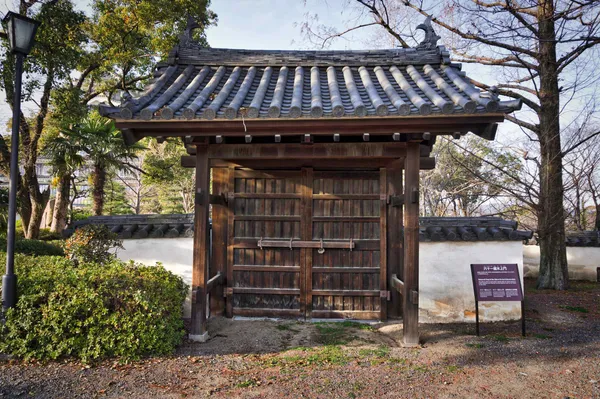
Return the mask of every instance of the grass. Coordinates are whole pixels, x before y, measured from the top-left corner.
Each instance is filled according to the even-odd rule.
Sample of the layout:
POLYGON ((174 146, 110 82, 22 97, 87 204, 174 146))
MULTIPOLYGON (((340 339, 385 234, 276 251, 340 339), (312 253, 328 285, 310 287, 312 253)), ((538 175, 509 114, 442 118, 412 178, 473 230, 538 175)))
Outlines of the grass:
POLYGON ((509 338, 504 335, 498 334, 496 335, 492 335, 490 338, 496 341, 500 342, 505 343, 509 342, 509 338))
POLYGON ((375 349, 363 349, 359 350, 359 356, 362 357, 369 357, 384 358, 389 356, 390 352, 390 348, 382 345, 375 349))
POLYGON ((552 336, 545 334, 535 334, 534 337, 540 339, 551 339, 552 337, 552 336))
POLYGON ((255 378, 252 378, 241 382, 236 385, 236 387, 241 388, 248 388, 255 387, 260 385, 260 381, 259 380, 255 378))
POLYGON ((484 347, 484 345, 480 343, 466 343, 465 345, 468 347, 473 348, 480 349, 484 347))
POLYGON ((450 365, 446 367, 446 370, 451 373, 452 373, 456 372, 460 370, 460 367, 456 365, 450 365))
POLYGON ((341 322, 319 322, 315 323, 318 334, 316 341, 325 345, 343 345, 356 338, 352 333, 352 330, 357 329, 365 331, 373 331, 374 329, 371 325, 350 321, 345 321, 341 322))
POLYGON ((564 306, 559 306, 563 309, 575 312, 584 313, 589 313, 589 310, 583 307, 578 306, 574 306, 562 305, 564 306))

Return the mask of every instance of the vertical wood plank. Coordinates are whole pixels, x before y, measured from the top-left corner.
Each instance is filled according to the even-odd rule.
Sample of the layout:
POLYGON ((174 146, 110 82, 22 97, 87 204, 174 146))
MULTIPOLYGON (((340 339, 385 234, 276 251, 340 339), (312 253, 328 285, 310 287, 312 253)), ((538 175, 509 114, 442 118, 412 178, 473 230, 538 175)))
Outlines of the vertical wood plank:
MULTIPOLYGON (((387 202, 385 198, 387 198, 387 174, 385 168, 380 168, 380 182, 379 186, 380 192, 380 233, 379 237, 380 241, 380 254, 379 258, 380 276, 380 291, 384 291, 388 290, 387 277, 387 202)), ((387 297, 380 297, 380 304, 381 320, 387 320, 387 297)))
POLYGON ((192 288, 196 295, 192 298, 191 315, 191 326, 190 339, 197 341, 205 341, 207 338, 207 322, 206 318, 207 302, 207 295, 206 288, 209 254, 209 183, 209 177, 210 171, 208 155, 208 144, 204 145, 198 145, 196 151, 196 185, 195 208, 195 226, 193 256, 192 279, 192 288))
MULTIPOLYGON (((402 279, 403 242, 401 229, 403 225, 403 210, 402 206, 391 206, 391 203, 387 208, 387 216, 389 221, 400 221, 400 226, 396 223, 391 223, 387 229, 387 253, 388 275, 388 289, 391 290, 391 300, 388 304, 388 316, 394 318, 402 316, 402 295, 393 288, 391 281, 391 276, 395 274, 402 279)), ((395 161, 387 168, 387 179, 388 195, 393 195, 398 196, 402 195, 402 168, 404 159, 395 161)))
MULTIPOLYGON (((208 278, 210 278, 220 272, 224 276, 226 276, 227 264, 227 239, 228 217, 228 207, 223 205, 212 204, 212 257, 210 262, 208 278)), ((216 195, 226 195, 229 190, 228 172, 228 168, 214 168, 212 175, 212 193, 216 195)), ((214 288, 210 295, 210 315, 223 315, 225 308, 224 290, 222 284, 214 288)))
MULTIPOLYGON (((313 240, 313 228, 312 224, 313 210, 313 168, 303 168, 301 176, 302 194, 301 206, 302 216, 301 238, 304 240, 313 240)), ((307 318, 311 318, 312 306, 312 273, 313 249, 304 247, 301 251, 301 271, 300 276, 302 288, 301 289, 301 313, 307 318)))
MULTIPOLYGON (((226 316, 230 318, 233 317, 233 297, 234 275, 233 271, 234 259, 234 245, 235 230, 234 225, 235 203, 231 195, 228 203, 227 224, 229 227, 227 230, 227 264, 226 287, 226 316)), ((232 192, 235 187, 235 170, 233 167, 229 167, 227 171, 227 178, 229 182, 229 187, 232 192)))
POLYGON ((419 200, 418 202, 420 161, 419 156, 419 144, 415 142, 409 142, 407 145, 407 155, 405 163, 405 198, 404 205, 405 209, 404 218, 404 273, 405 295, 403 295, 403 333, 405 346, 417 346, 419 343, 418 320, 419 303, 413 303, 411 292, 418 291, 419 279, 419 200))

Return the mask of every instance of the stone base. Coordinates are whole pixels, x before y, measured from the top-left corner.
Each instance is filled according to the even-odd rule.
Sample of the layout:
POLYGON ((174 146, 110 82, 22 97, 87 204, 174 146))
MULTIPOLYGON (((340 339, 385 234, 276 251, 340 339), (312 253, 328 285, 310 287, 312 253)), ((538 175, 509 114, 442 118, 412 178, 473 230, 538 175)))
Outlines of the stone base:
POLYGON ((208 332, 205 332, 205 333, 198 335, 189 334, 189 340, 193 341, 194 342, 198 342, 202 343, 208 341, 209 337, 209 336, 208 332))

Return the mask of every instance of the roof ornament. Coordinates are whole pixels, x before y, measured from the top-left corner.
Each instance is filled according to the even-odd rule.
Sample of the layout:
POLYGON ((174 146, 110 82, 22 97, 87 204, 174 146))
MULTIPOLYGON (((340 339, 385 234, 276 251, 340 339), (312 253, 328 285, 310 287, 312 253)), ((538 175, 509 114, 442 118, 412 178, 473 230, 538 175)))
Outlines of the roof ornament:
POLYGON ((416 28, 425 31, 425 37, 422 42, 417 45, 417 48, 422 49, 431 49, 436 47, 438 41, 442 38, 436 34, 433 28, 432 23, 432 19, 429 15, 423 23, 418 25, 416 28))
POLYGON ((186 27, 183 33, 179 37, 179 45, 182 47, 186 47, 194 43, 192 33, 194 29, 200 28, 200 26, 191 15, 188 15, 186 27))

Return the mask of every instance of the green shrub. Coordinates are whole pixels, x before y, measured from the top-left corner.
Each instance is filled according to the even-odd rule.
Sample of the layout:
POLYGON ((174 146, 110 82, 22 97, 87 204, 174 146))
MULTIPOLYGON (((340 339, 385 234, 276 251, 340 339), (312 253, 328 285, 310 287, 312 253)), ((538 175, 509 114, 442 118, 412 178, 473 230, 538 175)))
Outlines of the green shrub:
POLYGON ((75 231, 73 235, 65 241, 64 248, 65 255, 70 259, 83 262, 91 262, 103 264, 111 261, 115 259, 115 254, 110 252, 114 248, 122 248, 122 240, 118 239, 118 235, 112 232, 105 225, 85 225, 75 231))
POLYGON ((61 233, 53 232, 49 229, 45 228, 46 229, 40 229, 40 233, 38 239, 42 241, 51 241, 62 240, 62 237, 63 238, 61 233))
POLYGON ((182 305, 187 293, 187 287, 180 277, 174 275, 160 266, 149 267, 115 260, 103 265, 81 262, 76 265, 67 259, 59 257, 28 257, 17 254, 16 261, 19 297, 16 307, 7 312, 5 325, 0 327, 0 352, 9 353, 25 359, 55 359, 71 356, 79 359, 86 363, 109 357, 119 357, 123 360, 136 359, 144 355, 172 353, 184 336, 182 305))
MULTIPOLYGON (((17 237, 15 243, 15 253, 27 255, 44 256, 64 256, 63 249, 59 246, 52 243, 36 240, 25 239, 17 237)), ((0 237, 0 251, 6 252, 7 243, 5 237, 0 237)))
POLYGON ((86 209, 74 209, 71 215, 71 222, 73 222, 87 219, 93 215, 90 209, 84 208, 86 209))

